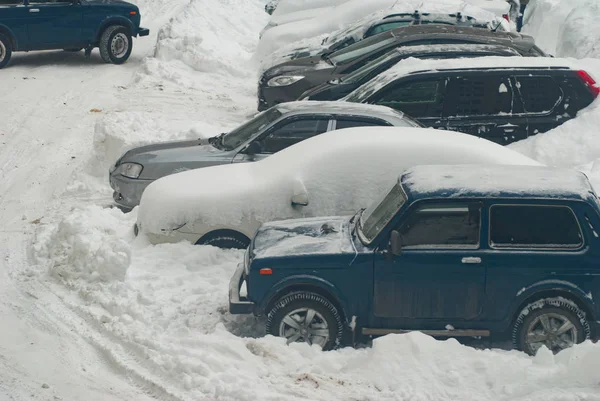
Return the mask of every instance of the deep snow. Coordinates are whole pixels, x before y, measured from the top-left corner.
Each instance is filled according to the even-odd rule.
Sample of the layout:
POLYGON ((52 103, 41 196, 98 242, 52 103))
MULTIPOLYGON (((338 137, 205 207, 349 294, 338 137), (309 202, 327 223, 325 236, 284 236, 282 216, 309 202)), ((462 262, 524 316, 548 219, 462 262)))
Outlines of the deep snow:
MULTIPOLYGON (((159 140, 206 136, 231 128, 255 112, 256 67, 251 63, 259 33, 268 20, 261 0, 138 0, 145 25, 151 28, 153 36, 136 40, 131 61, 120 67, 102 64, 97 53, 87 62, 81 54, 55 52, 16 54, 10 68, 0 71, 0 117, 0 176, 3 184, 0 196, 0 321, 0 400, 50 399, 77 400, 211 399, 242 400, 600 400, 600 345, 587 342, 555 356, 543 351, 533 358, 515 351, 479 350, 461 345, 454 340, 438 341, 421 334, 394 335, 375 340, 372 348, 346 349, 325 353, 304 344, 285 345, 282 339, 263 336, 263 324, 252 317, 232 316, 227 311, 227 283, 242 253, 180 243, 152 246, 133 236, 132 227, 137 211, 128 214, 102 207, 111 201, 106 169, 127 147, 159 140)), ((595 134, 600 114, 597 102, 577 118, 550 132, 510 146, 545 163, 563 166, 581 166, 600 177, 600 146, 595 134)), ((581 62, 591 73, 600 78, 600 61, 591 58, 581 62)), ((549 26, 539 35, 550 35, 556 27, 549 26)))

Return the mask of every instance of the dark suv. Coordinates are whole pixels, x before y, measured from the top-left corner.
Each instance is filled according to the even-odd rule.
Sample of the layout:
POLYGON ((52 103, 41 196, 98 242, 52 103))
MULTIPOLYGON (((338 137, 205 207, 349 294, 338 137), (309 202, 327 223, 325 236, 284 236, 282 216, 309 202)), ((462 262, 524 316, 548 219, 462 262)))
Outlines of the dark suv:
POLYGON ((230 283, 229 296, 231 313, 252 313, 266 316, 267 333, 287 338, 287 342, 306 341, 330 350, 352 338, 418 331, 437 337, 493 337, 500 341, 511 337, 515 347, 533 355, 542 345, 555 352, 600 334, 600 208, 598 199, 585 175, 577 171, 544 167, 463 165, 459 166, 419 166, 408 170, 381 200, 351 216, 282 221, 265 224, 259 229, 230 283), (240 296, 240 287, 245 280, 247 296, 240 296))
POLYGON ((138 6, 119 0, 0 0, 0 68, 7 66, 13 51, 23 51, 61 49, 72 51, 85 50, 88 57, 94 47, 98 47, 102 58, 106 63, 122 64, 129 58, 132 50, 132 37, 149 35, 149 30, 140 27, 141 18, 138 6))
POLYGON ((305 92, 300 96, 299 100, 337 100, 342 98, 369 81, 373 78, 397 64, 401 60, 409 58, 428 59, 443 59, 470 58, 492 56, 519 57, 521 53, 510 47, 494 45, 476 44, 441 44, 439 45, 426 45, 401 47, 397 48, 351 73, 342 77, 328 81, 305 92))
POLYGON ((592 77, 586 72, 578 69, 569 60, 549 58, 484 57, 486 58, 447 60, 405 60, 381 74, 342 99, 344 101, 384 105, 406 113, 426 126, 458 131, 477 136, 505 145, 554 128, 576 116, 577 112, 590 104, 600 94, 600 89, 592 77))
POLYGON ((258 96, 259 100, 258 109, 263 110, 275 104, 298 99, 306 91, 325 82, 342 77, 353 72, 394 49, 405 46, 448 44, 482 44, 502 46, 512 48, 524 56, 538 57, 547 55, 536 46, 532 37, 511 32, 496 32, 478 28, 433 24, 431 25, 417 25, 398 28, 376 35, 334 52, 296 59, 279 64, 265 71, 259 80, 258 96))

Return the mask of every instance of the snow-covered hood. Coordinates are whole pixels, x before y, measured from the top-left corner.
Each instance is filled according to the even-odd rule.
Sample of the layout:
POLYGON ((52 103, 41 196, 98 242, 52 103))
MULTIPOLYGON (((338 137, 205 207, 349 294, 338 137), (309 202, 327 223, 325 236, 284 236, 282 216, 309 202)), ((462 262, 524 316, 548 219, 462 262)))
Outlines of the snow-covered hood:
POLYGON ((352 254, 356 252, 352 240, 349 223, 351 216, 334 217, 324 217, 278 221, 263 224, 257 232, 251 249, 254 259, 262 258, 315 255, 352 254))

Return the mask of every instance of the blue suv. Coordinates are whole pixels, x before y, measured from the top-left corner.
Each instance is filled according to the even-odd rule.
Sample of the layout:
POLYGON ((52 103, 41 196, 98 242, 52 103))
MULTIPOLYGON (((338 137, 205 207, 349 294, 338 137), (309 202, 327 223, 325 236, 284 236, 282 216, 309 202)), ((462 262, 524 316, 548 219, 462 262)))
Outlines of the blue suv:
POLYGON ((288 342, 304 341, 328 349, 362 338, 418 330, 436 337, 485 337, 502 340, 511 337, 515 347, 533 355, 542 345, 555 352, 599 335, 600 325, 600 203, 587 178, 581 172, 543 167, 465 165, 461 166, 419 166, 405 172, 383 198, 353 216, 281 221, 263 225, 258 231, 230 283, 229 294, 230 312, 265 315, 267 333, 287 338, 288 342))
POLYGON ((132 37, 149 35, 149 30, 139 26, 141 18, 138 6, 119 0, 0 0, 0 68, 7 66, 13 51, 23 51, 61 49, 69 51, 79 51, 84 49, 88 58, 93 48, 98 47, 102 58, 106 63, 123 64, 129 57, 132 50, 132 37))

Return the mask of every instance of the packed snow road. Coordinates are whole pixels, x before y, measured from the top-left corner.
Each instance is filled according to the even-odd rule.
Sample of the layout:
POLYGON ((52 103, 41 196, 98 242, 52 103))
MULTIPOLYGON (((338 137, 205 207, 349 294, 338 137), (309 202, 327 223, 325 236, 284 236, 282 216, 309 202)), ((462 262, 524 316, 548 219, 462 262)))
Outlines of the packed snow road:
MULTIPOLYGON (((16 54, 10 67, 0 73, 0 181, 3 189, 0 200, 0 320, 0 399, 129 400, 133 399, 314 400, 600 400, 600 346, 587 342, 554 356, 548 351, 531 358, 517 351, 478 350, 461 345, 454 340, 438 341, 418 333, 388 336, 374 341, 373 347, 322 352, 305 344, 286 345, 282 339, 264 336, 263 323, 251 317, 233 316, 227 312, 227 283, 243 253, 181 243, 152 246, 132 234, 137 211, 128 214, 106 207, 111 201, 107 178, 108 166, 128 147, 161 140, 195 138, 222 132, 241 122, 256 109, 256 64, 253 58, 259 32, 267 22, 263 0, 139 0, 142 17, 153 36, 136 40, 132 58, 123 66, 104 65, 96 51, 88 61, 80 54, 57 52, 16 54)), ((600 118, 596 103, 579 118, 552 132, 512 146, 548 164, 585 167, 595 178, 594 160, 600 157, 599 142, 590 134, 600 118)), ((600 61, 586 60, 585 64, 600 74, 600 61)))

